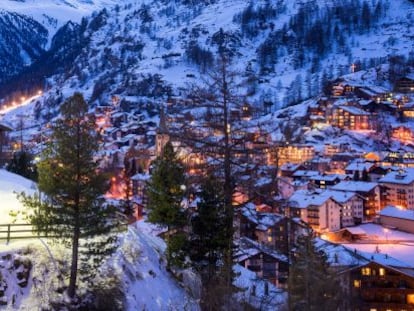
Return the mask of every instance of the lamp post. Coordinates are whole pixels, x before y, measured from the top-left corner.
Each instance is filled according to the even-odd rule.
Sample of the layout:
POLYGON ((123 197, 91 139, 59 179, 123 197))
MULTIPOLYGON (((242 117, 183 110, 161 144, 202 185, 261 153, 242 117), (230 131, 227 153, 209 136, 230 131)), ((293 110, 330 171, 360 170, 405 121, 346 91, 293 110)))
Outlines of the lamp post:
POLYGON ((388 235, 389 229, 388 228, 384 228, 385 237, 386 239, 386 243, 388 243, 388 235))

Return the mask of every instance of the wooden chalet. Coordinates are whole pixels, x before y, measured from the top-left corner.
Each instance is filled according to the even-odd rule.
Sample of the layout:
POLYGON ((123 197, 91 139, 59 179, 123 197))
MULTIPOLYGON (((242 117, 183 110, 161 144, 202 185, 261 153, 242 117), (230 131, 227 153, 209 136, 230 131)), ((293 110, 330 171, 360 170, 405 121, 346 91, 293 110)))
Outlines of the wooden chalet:
POLYGON ((403 77, 396 81, 395 86, 394 88, 396 92, 405 93, 414 93, 414 76, 412 73, 411 75, 403 77))
POLYGON ((352 301, 350 310, 361 311, 387 311, 391 310, 400 311, 404 310, 409 311, 414 311, 414 269, 407 267, 393 267, 374 261, 367 264, 352 269, 348 272, 349 278, 350 297, 347 297, 352 301))

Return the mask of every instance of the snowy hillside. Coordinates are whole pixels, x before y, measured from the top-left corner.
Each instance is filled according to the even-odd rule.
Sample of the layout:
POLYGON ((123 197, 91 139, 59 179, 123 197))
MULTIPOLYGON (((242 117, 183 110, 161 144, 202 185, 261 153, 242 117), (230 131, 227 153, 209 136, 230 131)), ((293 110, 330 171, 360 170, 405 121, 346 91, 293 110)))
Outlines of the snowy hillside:
POLYGON ((51 39, 57 30, 68 21, 79 23, 83 17, 88 16, 93 12, 103 8, 112 6, 117 3, 119 4, 123 1, 107 0, 28 0, 19 1, 13 0, 5 0, 0 2, 0 9, 21 14, 32 18, 43 25, 49 32, 49 39, 51 39))
MULTIPOLYGON (((247 98, 253 105, 262 105, 263 101, 272 102, 275 110, 287 104, 319 94, 325 81, 356 70, 374 66, 388 61, 390 55, 410 55, 413 51, 413 34, 414 4, 408 0, 342 1, 261 1, 253 2, 246 0, 229 1, 223 0, 200 2, 154 0, 150 1, 125 1, 121 5, 109 7, 87 19, 87 25, 62 32, 56 39, 53 51, 29 68, 31 82, 26 78, 0 87, 0 97, 6 98, 25 84, 28 97, 32 88, 43 87, 45 76, 52 91, 63 90, 64 97, 79 89, 94 103, 107 102, 112 95, 164 100, 168 96, 181 94, 181 89, 198 80, 213 63, 220 49, 232 56, 234 68, 248 84, 244 86, 247 98)), ((92 5, 81 3, 78 8, 99 8, 103 2, 96 2, 92 5)), ((21 10, 32 1, 16 4, 21 10)), ((52 1, 51 15, 59 5, 52 1)))

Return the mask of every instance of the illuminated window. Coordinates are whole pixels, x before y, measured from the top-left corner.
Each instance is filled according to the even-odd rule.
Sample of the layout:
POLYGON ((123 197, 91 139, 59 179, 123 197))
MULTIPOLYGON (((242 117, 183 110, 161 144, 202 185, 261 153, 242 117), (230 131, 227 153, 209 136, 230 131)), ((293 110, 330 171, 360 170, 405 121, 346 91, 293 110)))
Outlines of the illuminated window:
POLYGON ((361 270, 362 275, 368 276, 371 275, 371 269, 368 267, 362 268, 362 272, 361 270))
POLYGON ((360 288, 361 286, 361 281, 359 280, 354 280, 354 287, 356 288, 360 288))
POLYGON ((407 304, 411 304, 414 305, 414 294, 408 294, 407 297, 407 304))
POLYGON ((370 308, 370 311, 377 311, 377 309, 375 308, 370 308))
POLYGON ((379 274, 380 276, 384 276, 385 274, 385 269, 384 268, 380 268, 379 270, 379 274))
POLYGON ((268 242, 272 242, 272 237, 270 236, 267 237, 268 242))

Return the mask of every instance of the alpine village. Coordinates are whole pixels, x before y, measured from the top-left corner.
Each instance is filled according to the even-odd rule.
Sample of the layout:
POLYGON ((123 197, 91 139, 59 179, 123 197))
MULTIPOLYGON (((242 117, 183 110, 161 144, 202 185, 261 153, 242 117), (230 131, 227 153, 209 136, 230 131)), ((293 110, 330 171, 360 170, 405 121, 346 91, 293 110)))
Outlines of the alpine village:
POLYGON ((166 310, 407 311, 414 311, 414 0, 4 0, 0 2, 0 310, 148 310, 166 310))

